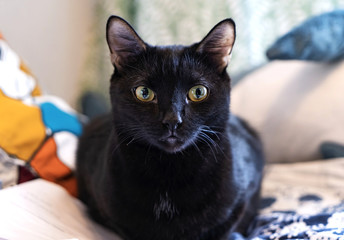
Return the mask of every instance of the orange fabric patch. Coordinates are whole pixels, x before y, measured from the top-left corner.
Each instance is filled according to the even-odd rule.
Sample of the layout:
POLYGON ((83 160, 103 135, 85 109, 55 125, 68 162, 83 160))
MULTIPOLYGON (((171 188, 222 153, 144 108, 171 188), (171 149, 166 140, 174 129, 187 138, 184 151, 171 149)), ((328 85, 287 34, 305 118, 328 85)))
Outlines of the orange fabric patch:
POLYGON ((38 107, 25 105, 20 101, 6 97, 0 89, 0 147, 10 154, 12 154, 21 159, 26 161, 30 159, 33 154, 41 144, 45 138, 46 133, 44 124, 43 123, 40 110, 38 107))
POLYGON ((51 137, 46 141, 42 147, 37 153, 30 163, 30 164, 35 170, 39 175, 41 177, 47 180, 61 185, 67 189, 71 195, 76 196, 76 181, 71 170, 67 166, 63 164, 57 156, 57 146, 54 139, 51 137))
POLYGON ((31 91, 31 95, 34 97, 43 95, 42 94, 40 87, 37 85, 36 85, 32 92, 31 91))
POLYGON ((33 75, 31 71, 23 61, 21 59, 19 69, 23 71, 25 73, 33 77, 33 75))
POLYGON ((74 174, 72 174, 62 179, 57 180, 56 183, 60 185, 66 189, 69 193, 71 195, 74 197, 76 197, 78 196, 77 189, 77 183, 76 178, 74 174))

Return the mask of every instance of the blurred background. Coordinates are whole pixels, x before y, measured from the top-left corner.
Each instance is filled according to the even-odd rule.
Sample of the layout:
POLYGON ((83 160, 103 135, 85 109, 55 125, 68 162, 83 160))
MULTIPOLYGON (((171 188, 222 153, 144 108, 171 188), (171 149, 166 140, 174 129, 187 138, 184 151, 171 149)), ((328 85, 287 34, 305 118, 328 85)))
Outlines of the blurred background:
POLYGON ((105 39, 105 26, 108 17, 113 14, 123 17, 131 24, 145 41, 151 44, 191 44, 201 40, 215 24, 225 18, 233 18, 237 26, 237 38, 233 53, 233 57, 228 70, 235 82, 245 73, 266 63, 265 51, 277 38, 311 16, 344 7, 344 0, 266 0, 260 1, 254 0, 118 0, 0 0, 0 31, 9 44, 26 62, 37 78, 45 93, 56 95, 63 98, 74 107, 78 107, 78 100, 84 91, 92 90, 107 95, 108 91, 108 83, 113 69, 110 63, 108 49, 105 39))

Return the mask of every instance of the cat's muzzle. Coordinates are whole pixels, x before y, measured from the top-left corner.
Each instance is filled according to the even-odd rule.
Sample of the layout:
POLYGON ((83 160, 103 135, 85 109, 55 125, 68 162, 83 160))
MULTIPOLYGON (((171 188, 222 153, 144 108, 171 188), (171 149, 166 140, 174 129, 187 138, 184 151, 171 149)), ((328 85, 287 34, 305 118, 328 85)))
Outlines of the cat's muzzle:
POLYGON ((180 138, 174 135, 168 135, 170 136, 160 138, 159 141, 161 148, 167 152, 171 153, 175 153, 180 151, 184 149, 185 142, 180 138))

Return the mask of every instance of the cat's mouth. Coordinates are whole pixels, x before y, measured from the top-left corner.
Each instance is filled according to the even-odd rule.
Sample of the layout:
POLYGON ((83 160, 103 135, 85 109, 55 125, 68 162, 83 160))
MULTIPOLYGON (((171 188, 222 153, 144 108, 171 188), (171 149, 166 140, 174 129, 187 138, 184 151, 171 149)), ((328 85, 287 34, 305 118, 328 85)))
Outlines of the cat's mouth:
POLYGON ((181 151, 183 148, 184 150, 185 141, 175 135, 171 134, 171 135, 164 137, 160 138, 159 141, 160 144, 162 148, 166 151, 171 153, 175 153, 181 151))

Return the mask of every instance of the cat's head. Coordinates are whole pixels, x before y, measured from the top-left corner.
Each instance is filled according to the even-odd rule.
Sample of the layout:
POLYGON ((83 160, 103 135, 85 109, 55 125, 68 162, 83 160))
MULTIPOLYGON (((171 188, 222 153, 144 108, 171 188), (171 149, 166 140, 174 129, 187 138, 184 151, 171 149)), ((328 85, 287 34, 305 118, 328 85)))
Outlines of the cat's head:
POLYGON ((151 46, 143 41, 129 24, 121 18, 116 16, 110 16, 107 25, 107 40, 110 50, 112 63, 115 68, 111 81, 110 91, 116 126, 119 136, 133 142, 138 141, 155 146, 169 153, 175 153, 189 147, 197 147, 198 142, 206 142, 221 129, 225 126, 229 116, 229 102, 230 80, 226 70, 235 39, 235 23, 230 19, 224 20, 216 25, 203 40, 190 46, 151 46))

